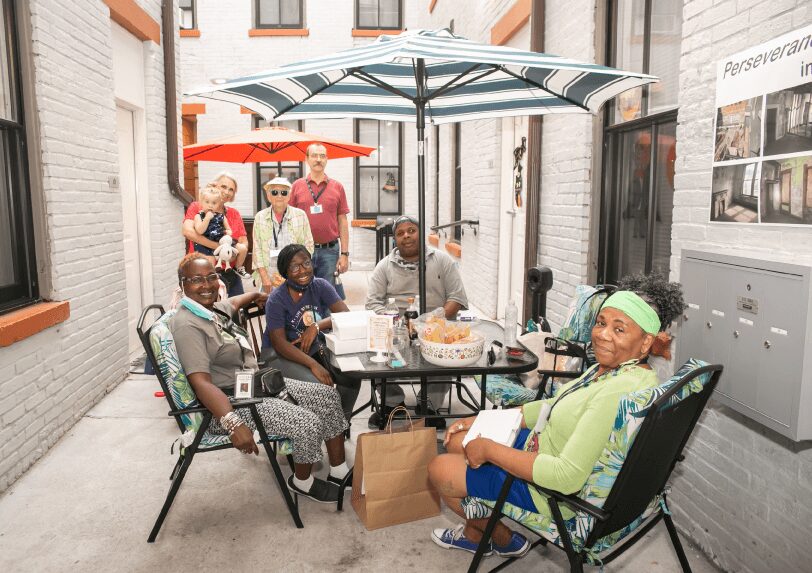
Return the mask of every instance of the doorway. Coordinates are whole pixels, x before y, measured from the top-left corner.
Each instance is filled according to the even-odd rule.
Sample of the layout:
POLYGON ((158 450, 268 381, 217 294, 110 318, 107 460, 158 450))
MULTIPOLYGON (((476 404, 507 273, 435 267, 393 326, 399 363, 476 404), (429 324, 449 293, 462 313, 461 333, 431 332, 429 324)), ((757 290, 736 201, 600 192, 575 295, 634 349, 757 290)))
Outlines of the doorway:
POLYGON ((781 212, 791 213, 791 208, 790 204, 791 200, 791 170, 785 170, 781 172, 780 179, 780 194, 781 198, 780 203, 781 212))
POLYGON ((119 157, 119 188, 121 193, 123 217, 123 244, 125 268, 127 307, 128 352, 131 359, 141 354, 141 344, 136 332, 136 324, 145 300, 143 288, 142 261, 142 242, 139 233, 139 216, 140 212, 138 195, 134 113, 128 109, 116 107, 117 125, 116 129, 119 157))

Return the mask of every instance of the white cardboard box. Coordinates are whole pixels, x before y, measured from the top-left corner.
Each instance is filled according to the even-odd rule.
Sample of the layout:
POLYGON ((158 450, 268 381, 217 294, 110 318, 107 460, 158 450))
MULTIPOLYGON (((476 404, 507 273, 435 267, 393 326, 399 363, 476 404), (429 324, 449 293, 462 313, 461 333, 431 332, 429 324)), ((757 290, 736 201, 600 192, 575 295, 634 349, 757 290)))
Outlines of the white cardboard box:
MULTIPOLYGON (((360 340, 365 340, 367 335, 367 329, 368 317, 375 313, 367 309, 362 311, 351 311, 331 314, 333 334, 341 341, 360 340)), ((365 346, 363 350, 367 350, 365 346)))
POLYGON ((367 343, 366 338, 347 340, 339 339, 334 333, 324 333, 327 346, 330 351, 337 355, 350 354, 360 352, 365 352, 367 349, 367 343))

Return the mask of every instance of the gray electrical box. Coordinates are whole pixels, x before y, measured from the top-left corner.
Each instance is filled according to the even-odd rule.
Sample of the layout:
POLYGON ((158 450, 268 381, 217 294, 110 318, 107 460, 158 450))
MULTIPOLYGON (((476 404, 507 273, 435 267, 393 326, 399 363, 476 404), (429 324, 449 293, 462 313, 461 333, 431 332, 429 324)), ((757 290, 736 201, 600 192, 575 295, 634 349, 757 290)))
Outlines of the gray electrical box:
POLYGON ((812 355, 808 341, 812 342, 810 327, 810 267, 687 250, 682 253, 680 277, 688 307, 685 312, 678 342, 678 364, 692 357, 724 365, 724 371, 714 396, 717 400, 750 418, 796 441, 812 439, 812 355))

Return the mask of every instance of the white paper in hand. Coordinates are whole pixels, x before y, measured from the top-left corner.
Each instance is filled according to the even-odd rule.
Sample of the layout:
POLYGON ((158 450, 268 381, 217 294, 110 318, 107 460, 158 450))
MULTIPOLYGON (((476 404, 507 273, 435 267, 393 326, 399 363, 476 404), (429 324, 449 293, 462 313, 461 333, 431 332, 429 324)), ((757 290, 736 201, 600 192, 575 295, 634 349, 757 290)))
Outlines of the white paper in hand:
POLYGON ((484 410, 479 412, 462 443, 463 448, 471 441, 479 437, 487 438, 506 446, 512 447, 518 433, 522 419, 521 408, 501 410, 484 410))

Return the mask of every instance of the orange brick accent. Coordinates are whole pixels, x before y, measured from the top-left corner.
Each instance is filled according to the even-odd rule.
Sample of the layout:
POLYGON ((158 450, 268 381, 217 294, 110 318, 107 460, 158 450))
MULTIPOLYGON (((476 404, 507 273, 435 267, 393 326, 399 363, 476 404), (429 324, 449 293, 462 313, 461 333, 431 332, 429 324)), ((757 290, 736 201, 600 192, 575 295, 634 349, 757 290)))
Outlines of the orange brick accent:
POLYGON ((456 258, 461 258, 461 245, 457 243, 446 242, 445 247, 446 251, 456 258))
POLYGON ((66 321, 70 317, 69 302, 47 302, 37 304, 0 316, 0 347, 5 347, 22 340, 59 323, 66 321))
POLYGON ((182 103, 182 115, 198 115, 206 113, 206 104, 200 103, 182 103))
POLYGON ((243 114, 247 114, 251 115, 255 113, 255 112, 246 107, 240 106, 240 113, 243 114))
POLYGON ((180 37, 200 37, 201 33, 199 29, 180 29, 179 31, 180 37))
POLYGON ((351 223, 351 227, 360 227, 375 228, 377 224, 376 219, 353 219, 351 223))
POLYGON ((436 233, 432 233, 428 235, 428 241, 431 245, 435 247, 439 247, 439 237, 436 233))
POLYGON ((105 4, 110 8, 110 17, 112 20, 143 41, 150 40, 160 45, 160 39, 161 28, 159 23, 153 19, 133 0, 104 0, 105 4))
POLYGON ((491 29, 491 45, 503 45, 509 41, 529 20, 531 12, 531 0, 517 0, 514 4, 496 24, 491 29))
POLYGON ((309 36, 309 29, 303 29, 276 28, 272 29, 248 29, 248 37, 277 36, 309 36))
POLYGON ((434 9, 437 2, 437 0, 431 0, 428 9, 429 13, 432 13, 434 9))
POLYGON ((397 35, 403 32, 402 30, 384 29, 352 29, 352 37, 377 37, 383 35, 397 35))

